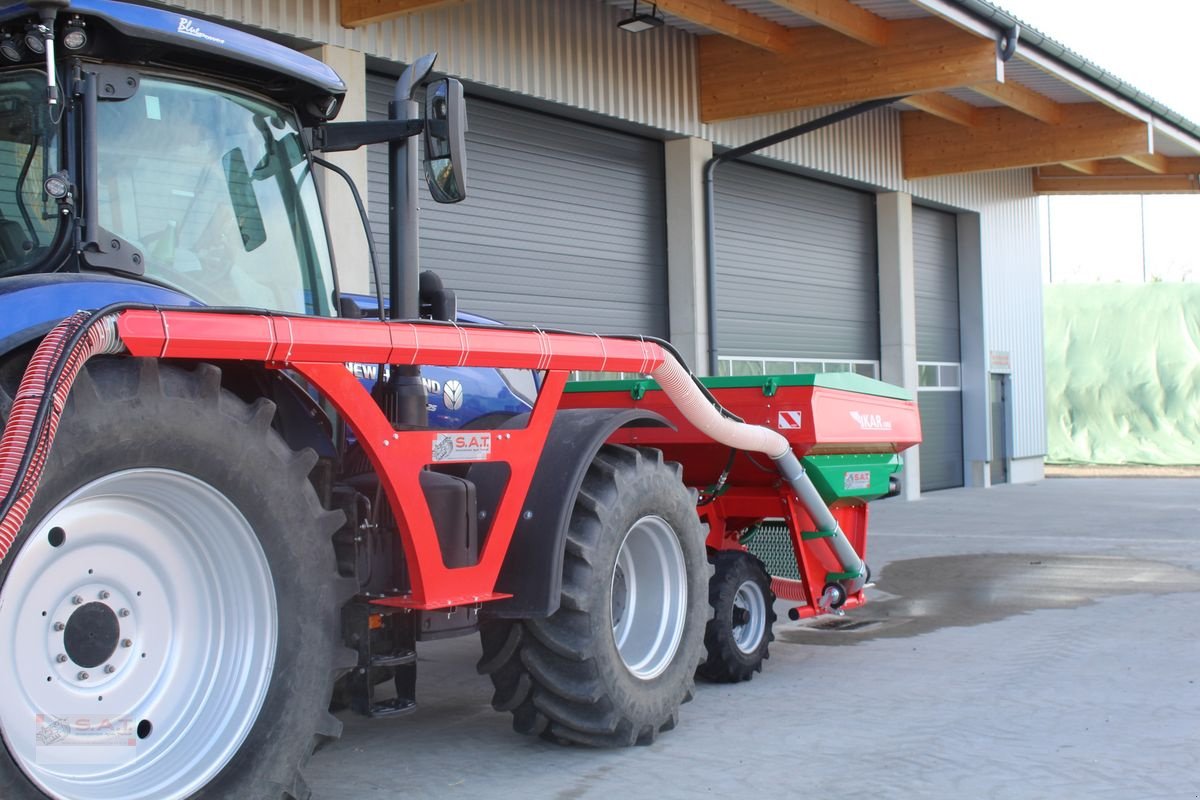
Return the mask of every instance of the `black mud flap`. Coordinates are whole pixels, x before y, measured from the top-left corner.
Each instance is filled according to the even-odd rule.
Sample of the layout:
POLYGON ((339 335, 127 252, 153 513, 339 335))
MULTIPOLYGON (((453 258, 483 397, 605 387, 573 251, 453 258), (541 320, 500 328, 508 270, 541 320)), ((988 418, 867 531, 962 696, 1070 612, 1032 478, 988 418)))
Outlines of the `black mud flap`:
MULTIPOLYGON (((624 427, 672 427, 666 419, 655 413, 629 409, 572 409, 557 412, 497 582, 496 591, 511 594, 511 598, 486 604, 482 615, 493 618, 515 619, 547 617, 559 609, 565 538, 575 500, 588 469, 600 449, 613 433, 624 427)), ((492 507, 502 488, 482 475, 477 485, 480 508, 492 507)), ((522 427, 527 422, 527 414, 511 419, 504 427, 522 427)))

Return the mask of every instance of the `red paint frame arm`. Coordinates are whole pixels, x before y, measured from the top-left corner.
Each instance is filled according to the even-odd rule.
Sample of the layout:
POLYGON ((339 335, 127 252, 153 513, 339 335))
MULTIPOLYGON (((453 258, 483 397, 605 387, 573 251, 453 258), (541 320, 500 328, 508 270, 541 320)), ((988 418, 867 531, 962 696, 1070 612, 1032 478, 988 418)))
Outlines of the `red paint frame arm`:
POLYGON ((381 322, 174 310, 166 311, 131 310, 120 313, 117 329, 131 355, 139 357, 255 361, 273 368, 291 368, 304 376, 338 409, 363 446, 377 471, 400 524, 402 542, 410 569, 411 593, 379 603, 425 609, 477 604, 507 596, 495 593, 495 585, 570 371, 577 370, 649 373, 670 357, 659 345, 647 341, 414 322, 381 322), (344 367, 346 362, 535 369, 547 374, 525 429, 468 432, 487 439, 487 456, 468 458, 443 457, 438 463, 461 461, 508 463, 511 473, 478 563, 470 567, 446 568, 430 512, 419 482, 420 470, 436 460, 432 453, 439 440, 454 431, 395 431, 361 383, 344 367))

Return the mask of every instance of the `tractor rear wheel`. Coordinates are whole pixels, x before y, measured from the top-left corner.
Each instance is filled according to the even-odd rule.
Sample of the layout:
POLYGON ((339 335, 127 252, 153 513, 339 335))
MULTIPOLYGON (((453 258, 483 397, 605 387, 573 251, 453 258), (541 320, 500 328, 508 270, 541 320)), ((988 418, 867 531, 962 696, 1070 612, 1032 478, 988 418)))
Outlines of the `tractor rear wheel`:
POLYGON ((478 668, 491 676, 495 689, 493 707, 513 713, 517 732, 592 746, 623 746, 649 743, 676 724, 680 704, 691 698, 708 612, 706 601, 709 571, 694 500, 682 481, 679 465, 664 463, 660 451, 609 445, 602 448, 589 469, 577 499, 567 534, 560 609, 548 618, 487 623, 481 633, 484 655, 478 668))
POLYGON ((207 364, 189 371, 148 360, 96 359, 77 378, 27 523, 0 569, 0 669, 7 687, 0 695, 0 797, 66 800, 164 800, 180 798, 308 798, 301 771, 319 735, 334 736, 341 727, 327 712, 335 668, 346 664, 337 636, 343 585, 337 577, 330 537, 342 516, 323 510, 307 477, 316 459, 312 452, 293 453, 271 427, 274 405, 264 399, 250 406, 221 388, 221 371, 207 364))
POLYGON ((713 559, 715 573, 710 585, 709 600, 714 615, 706 626, 705 645, 707 656, 696 674, 713 682, 733 683, 750 680, 755 672, 761 672, 763 661, 769 657, 769 643, 775 639, 771 629, 777 617, 773 607, 775 596, 771 589, 771 579, 762 562, 752 554, 738 551, 717 552, 713 559))

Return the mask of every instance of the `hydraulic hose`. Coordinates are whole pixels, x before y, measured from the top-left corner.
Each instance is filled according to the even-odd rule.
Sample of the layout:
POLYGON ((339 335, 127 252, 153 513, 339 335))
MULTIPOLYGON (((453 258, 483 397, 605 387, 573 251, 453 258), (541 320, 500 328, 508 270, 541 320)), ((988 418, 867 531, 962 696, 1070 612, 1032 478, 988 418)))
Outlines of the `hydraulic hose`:
POLYGON ((117 333, 115 313, 97 317, 89 312, 79 312, 60 323, 40 342, 24 374, 0 439, 0 525, 0 563, 7 556, 27 515, 48 456, 72 383, 85 362, 95 355, 120 353, 125 349, 117 333))

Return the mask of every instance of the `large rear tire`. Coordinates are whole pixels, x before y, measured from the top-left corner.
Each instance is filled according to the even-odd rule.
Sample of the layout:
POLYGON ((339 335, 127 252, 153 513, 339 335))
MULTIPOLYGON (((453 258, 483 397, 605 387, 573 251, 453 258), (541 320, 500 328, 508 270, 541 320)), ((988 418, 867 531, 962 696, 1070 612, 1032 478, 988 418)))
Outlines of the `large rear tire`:
POLYGON ((188 797, 304 800, 310 794, 300 774, 318 736, 336 736, 341 726, 327 711, 334 672, 348 665, 338 638, 339 612, 349 587, 337 577, 330 537, 342 515, 323 510, 308 479, 316 455, 292 452, 271 427, 274 405, 263 399, 250 406, 221 388, 221 371, 207 364, 190 371, 148 360, 96 359, 78 377, 26 525, 0 568, 0 671, 7 685, 0 697, 0 797, 69 800, 171 800, 188 797))
POLYGON ((709 571, 693 497, 681 481, 679 465, 664 463, 660 451, 606 445, 592 463, 576 501, 566 540, 560 610, 545 619, 487 622, 481 632, 484 653, 478 669, 490 675, 495 688, 493 707, 513 713, 513 728, 521 733, 587 745, 606 747, 648 743, 677 724, 679 706, 692 696, 708 610, 706 600, 709 571))

